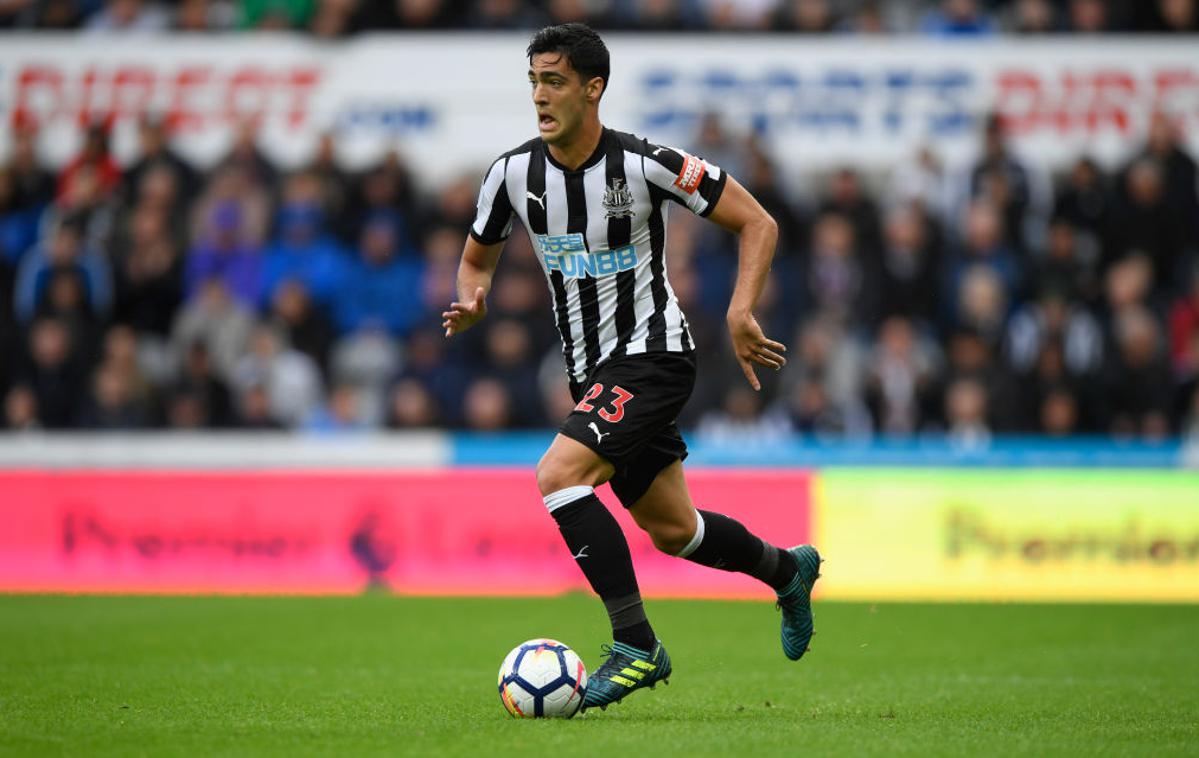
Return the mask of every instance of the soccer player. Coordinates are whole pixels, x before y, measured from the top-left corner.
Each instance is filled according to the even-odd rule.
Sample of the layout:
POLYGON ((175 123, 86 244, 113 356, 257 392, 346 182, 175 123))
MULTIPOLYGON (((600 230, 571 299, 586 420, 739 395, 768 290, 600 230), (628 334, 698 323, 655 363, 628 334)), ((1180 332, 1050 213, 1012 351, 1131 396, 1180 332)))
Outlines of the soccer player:
POLYGON ((753 389, 760 389, 754 365, 777 369, 784 365, 785 345, 767 338, 751 313, 766 281, 777 238, 777 224, 734 178, 698 157, 603 127, 598 110, 610 73, 609 52, 597 33, 580 23, 542 28, 528 45, 528 77, 540 135, 495 160, 482 183, 477 212, 456 278, 458 298, 443 314, 447 338, 464 331, 486 316, 486 295, 515 216, 526 226, 548 280, 575 406, 537 467, 537 482, 571 554, 608 610, 614 637, 606 662, 591 676, 583 707, 606 707, 634 691, 669 679, 672 662, 646 617, 625 535, 593 490, 605 481, 661 551, 710 567, 750 575, 774 588, 782 615, 781 636, 784 655, 796 661, 806 652, 813 630, 810 595, 821 561, 816 549, 806 545, 785 550, 762 541, 734 519, 693 506, 681 464, 688 453, 675 421, 693 389, 697 361, 688 325, 665 273, 666 213, 671 201, 739 235, 739 270, 726 319, 738 362, 753 389))

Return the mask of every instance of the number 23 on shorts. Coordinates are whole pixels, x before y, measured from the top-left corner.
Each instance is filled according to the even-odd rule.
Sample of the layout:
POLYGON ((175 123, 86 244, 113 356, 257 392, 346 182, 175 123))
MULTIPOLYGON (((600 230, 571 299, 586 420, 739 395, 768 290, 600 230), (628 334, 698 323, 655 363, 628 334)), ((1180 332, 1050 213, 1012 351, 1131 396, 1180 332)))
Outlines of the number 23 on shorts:
MULTIPOLYGON (((624 416, 624 405, 635 396, 618 385, 611 385, 610 390, 615 397, 611 402, 611 411, 607 408, 601 408, 597 411, 600 418, 610 423, 618 423, 624 416)), ((588 414, 596 408, 588 401, 594 400, 604 392, 604 386, 600 383, 595 383, 586 393, 573 410, 588 414)))

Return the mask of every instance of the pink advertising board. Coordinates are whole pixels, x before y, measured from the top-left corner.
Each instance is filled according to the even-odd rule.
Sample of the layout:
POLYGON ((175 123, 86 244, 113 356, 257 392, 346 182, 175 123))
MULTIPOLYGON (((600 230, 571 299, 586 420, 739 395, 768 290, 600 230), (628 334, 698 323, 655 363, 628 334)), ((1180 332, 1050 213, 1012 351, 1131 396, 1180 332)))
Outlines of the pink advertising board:
MULTIPOLYGON (((400 472, 356 471, 8 471, 0 472, 0 592, 269 593, 354 593, 374 583, 409 594, 550 594, 587 587, 540 500, 530 469, 444 469, 400 472)), ((693 496, 698 506, 731 514, 768 540, 787 545, 808 540, 811 527, 810 475, 802 471, 709 469, 689 472, 693 496)), ((605 486, 600 493, 626 529, 644 594, 655 596, 706 597, 764 597, 761 586, 743 576, 707 569, 658 553, 605 486)))

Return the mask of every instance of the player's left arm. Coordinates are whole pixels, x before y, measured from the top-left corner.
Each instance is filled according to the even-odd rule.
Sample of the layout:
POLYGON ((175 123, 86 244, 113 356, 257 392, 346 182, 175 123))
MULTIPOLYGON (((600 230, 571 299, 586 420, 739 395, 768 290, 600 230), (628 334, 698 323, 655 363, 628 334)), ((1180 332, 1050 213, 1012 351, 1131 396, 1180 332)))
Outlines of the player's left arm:
POLYGON ((739 235, 739 259, 737 279, 726 317, 736 357, 748 381, 755 391, 760 390, 760 383, 755 374, 753 363, 777 370, 787 363, 782 353, 786 351, 786 346, 765 336, 753 313, 766 283, 778 238, 778 224, 750 193, 731 176, 726 176, 726 183, 715 207, 707 217, 716 224, 739 235))

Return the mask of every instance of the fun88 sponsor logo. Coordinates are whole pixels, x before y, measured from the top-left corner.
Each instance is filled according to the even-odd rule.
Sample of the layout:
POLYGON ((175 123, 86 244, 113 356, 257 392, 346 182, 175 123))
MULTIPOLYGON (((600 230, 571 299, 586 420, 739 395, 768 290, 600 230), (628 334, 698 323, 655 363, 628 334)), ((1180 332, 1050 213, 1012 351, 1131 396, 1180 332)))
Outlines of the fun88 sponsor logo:
POLYGON ((630 245, 611 250, 588 251, 582 234, 576 233, 565 235, 538 235, 537 239, 544 263, 548 271, 558 271, 566 278, 580 279, 585 277, 598 278, 635 268, 638 261, 637 253, 634 246, 630 245))

